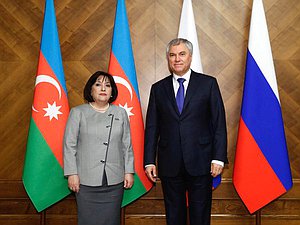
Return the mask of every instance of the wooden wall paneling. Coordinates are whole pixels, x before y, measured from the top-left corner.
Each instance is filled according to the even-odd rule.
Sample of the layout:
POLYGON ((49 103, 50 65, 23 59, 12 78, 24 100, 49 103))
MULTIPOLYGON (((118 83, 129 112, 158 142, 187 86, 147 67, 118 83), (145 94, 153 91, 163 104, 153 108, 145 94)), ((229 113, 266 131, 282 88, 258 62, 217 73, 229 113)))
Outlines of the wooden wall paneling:
MULTIPOLYGON (((0 0, 0 69, 1 73, 0 94, 0 224, 10 225, 21 224, 40 224, 41 214, 36 212, 25 191, 21 181, 36 71, 44 9, 44 0, 20 0, 16 1, 0 0)), ((193 5, 204 72, 217 78, 225 102, 228 136, 228 152, 230 164, 225 169, 221 186, 213 192, 212 225, 255 224, 255 215, 250 215, 235 191, 231 179, 234 162, 235 148, 243 86, 245 65, 252 0, 230 0, 226 1, 214 0, 194 0, 193 5)), ((297 225, 300 220, 300 102, 300 53, 300 0, 265 0, 264 2, 279 90, 294 185, 290 191, 261 210, 263 225, 278 224, 297 225)), ((96 0, 84 1, 56 0, 55 3, 60 41, 70 107, 83 103, 82 90, 87 79, 96 70, 107 70, 111 44, 115 13, 116 0, 96 0)), ((146 112, 150 88, 153 83, 169 74, 165 54, 166 44, 177 35, 182 4, 183 0, 127 0, 126 2, 141 103, 144 117, 146 112)), ((151 191, 125 208, 125 225, 150 224, 165 224, 165 216, 162 192, 159 181, 151 191)), ((45 210, 46 225, 76 224, 76 204, 73 194, 45 210)))

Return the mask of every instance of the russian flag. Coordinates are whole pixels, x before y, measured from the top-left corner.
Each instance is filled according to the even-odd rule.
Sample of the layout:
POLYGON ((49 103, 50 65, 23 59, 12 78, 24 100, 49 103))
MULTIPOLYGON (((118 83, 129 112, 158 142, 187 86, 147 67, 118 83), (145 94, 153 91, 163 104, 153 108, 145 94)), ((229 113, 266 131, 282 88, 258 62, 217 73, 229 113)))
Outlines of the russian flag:
POLYGON ((265 15, 262 0, 254 0, 253 3, 248 46, 244 86, 241 115, 238 134, 233 177, 233 183, 240 197, 248 209, 250 213, 253 213, 277 198, 289 190, 292 186, 292 179, 285 136, 284 127, 278 90, 269 37, 265 15))
POLYGON ((179 28, 178 33, 178 38, 184 38, 190 41, 193 45, 193 59, 191 63, 191 69, 199 73, 203 73, 203 69, 202 65, 201 58, 200 50, 198 42, 198 37, 196 27, 193 10, 192 1, 190 0, 184 0, 182 6, 179 28))
POLYGON ((112 47, 110 57, 108 72, 114 76, 114 79, 118 87, 118 97, 114 103, 119 106, 124 108, 127 112, 130 122, 131 133, 134 156, 135 167, 134 184, 132 188, 124 191, 122 206, 123 207, 142 196, 144 194, 152 188, 152 182, 147 177, 144 171, 143 159, 144 157, 144 127, 139 95, 138 86, 134 61, 131 42, 130 33, 126 9, 125 0, 118 0, 117 3, 115 21, 113 34, 112 47))

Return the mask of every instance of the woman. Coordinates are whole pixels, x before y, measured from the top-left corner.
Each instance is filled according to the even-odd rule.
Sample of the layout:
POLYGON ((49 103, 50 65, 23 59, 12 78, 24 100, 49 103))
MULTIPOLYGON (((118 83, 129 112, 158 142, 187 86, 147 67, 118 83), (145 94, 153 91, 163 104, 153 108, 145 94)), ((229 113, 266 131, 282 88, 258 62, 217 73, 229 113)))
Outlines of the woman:
POLYGON ((116 100, 118 93, 117 87, 112 76, 102 71, 98 71, 91 76, 87 82, 84 89, 84 98, 87 103, 73 108, 70 113, 65 132, 64 143, 64 173, 68 178, 68 184, 70 189, 75 192, 77 204, 78 216, 78 224, 81 225, 103 224, 108 225, 116 225, 120 224, 120 211, 123 192, 123 188, 131 188, 133 184, 134 163, 130 132, 130 126, 126 112, 123 108, 110 104, 116 100))

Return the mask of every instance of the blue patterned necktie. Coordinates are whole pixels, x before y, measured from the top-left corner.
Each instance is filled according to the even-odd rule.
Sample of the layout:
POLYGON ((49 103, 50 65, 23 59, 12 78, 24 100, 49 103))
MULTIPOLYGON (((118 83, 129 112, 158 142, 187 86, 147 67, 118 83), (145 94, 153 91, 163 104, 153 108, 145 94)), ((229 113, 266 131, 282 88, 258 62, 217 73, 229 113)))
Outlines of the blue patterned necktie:
POLYGON ((176 101, 178 108, 179 112, 181 113, 183 108, 184 100, 184 89, 183 82, 186 80, 183 78, 178 78, 177 80, 179 83, 179 88, 176 95, 176 101))

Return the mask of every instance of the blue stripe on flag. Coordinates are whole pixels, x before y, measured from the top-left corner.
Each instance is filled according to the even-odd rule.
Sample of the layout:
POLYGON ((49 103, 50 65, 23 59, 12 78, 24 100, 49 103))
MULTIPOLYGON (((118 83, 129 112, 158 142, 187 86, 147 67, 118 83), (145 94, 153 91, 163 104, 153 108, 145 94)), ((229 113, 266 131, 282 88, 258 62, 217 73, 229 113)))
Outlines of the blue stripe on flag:
POLYGON ((53 0, 46 0, 46 1, 43 30, 42 35, 42 39, 41 46, 40 48, 43 54, 53 71, 67 95, 67 91, 64 76, 64 74, 62 62, 59 39, 57 29, 55 11, 53 0))
POLYGON ((284 187, 288 190, 292 185, 289 160, 288 157, 282 117, 280 104, 269 84, 265 78, 252 55, 248 49, 247 54, 247 60, 244 90, 242 113, 242 117, 259 146, 262 152, 282 183, 284 187))
POLYGON ((136 93, 140 100, 139 94, 136 76, 135 67, 132 49, 129 27, 126 11, 125 0, 119 0, 117 5, 116 12, 115 24, 114 28, 112 46, 112 51, 122 68, 124 72, 128 78, 136 93))
POLYGON ((221 181, 221 175, 219 175, 213 178, 213 184, 212 185, 213 189, 215 189, 220 185, 221 181))

